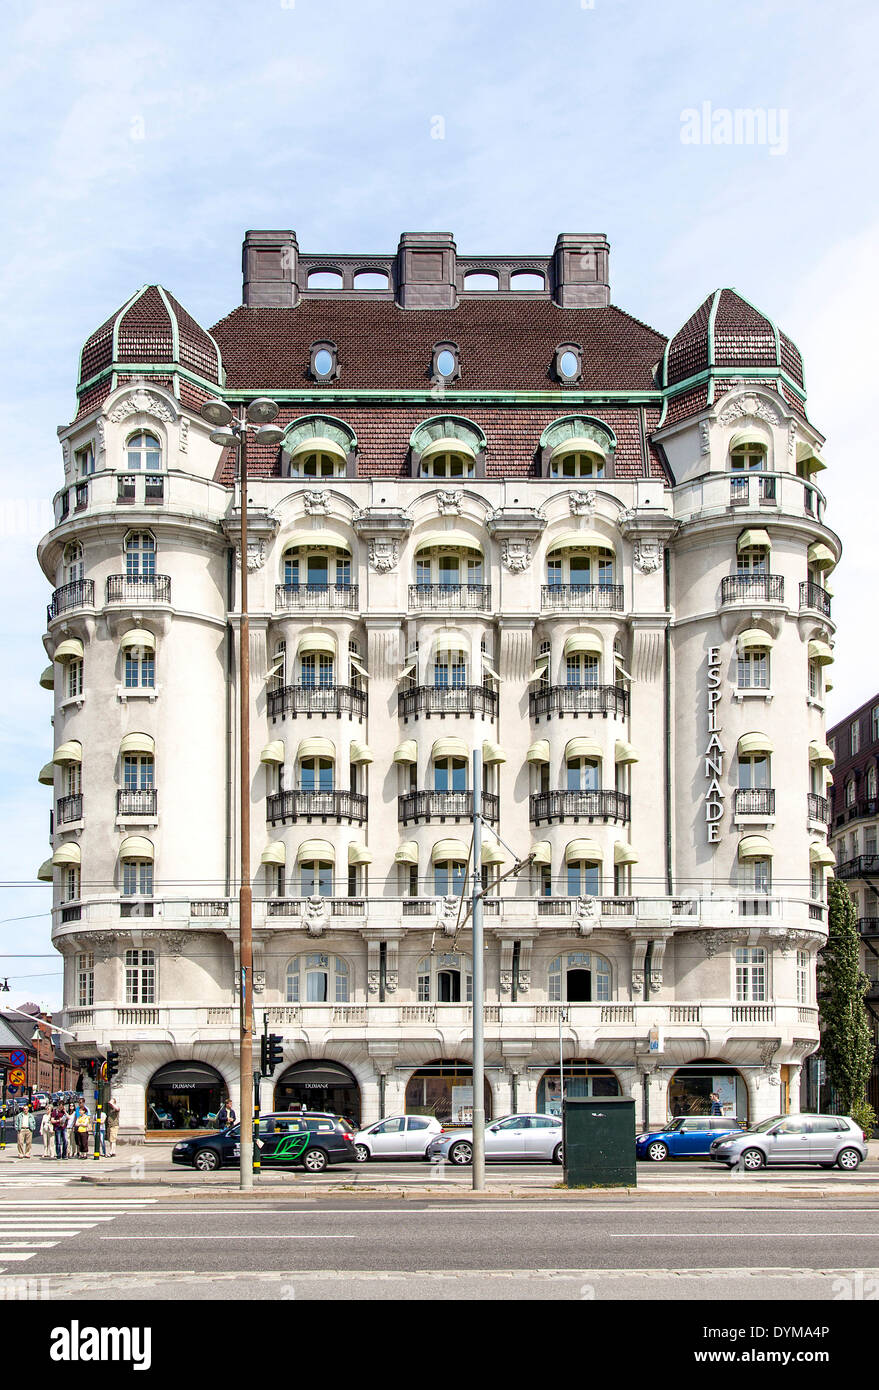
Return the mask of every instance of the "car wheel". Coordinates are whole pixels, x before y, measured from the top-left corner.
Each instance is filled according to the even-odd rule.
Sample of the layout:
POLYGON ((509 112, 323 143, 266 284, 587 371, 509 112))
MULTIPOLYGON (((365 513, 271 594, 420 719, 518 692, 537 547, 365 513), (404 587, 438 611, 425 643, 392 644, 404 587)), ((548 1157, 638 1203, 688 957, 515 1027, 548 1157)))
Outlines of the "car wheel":
POLYGON ((647 1151, 647 1157, 653 1161, 660 1162, 667 1159, 669 1152, 667 1145, 659 1141, 649 1144, 647 1151))
POLYGON ((468 1142, 462 1141, 453 1145, 449 1151, 449 1158, 452 1163, 460 1166, 472 1163, 472 1145, 468 1142))
POLYGON ((313 1149, 306 1152, 303 1162, 306 1171, 313 1172, 322 1172, 328 1167, 328 1160, 325 1152, 321 1149, 313 1149))
POLYGON ((851 1148, 845 1148, 839 1154, 836 1161, 839 1167, 847 1171, 853 1171, 857 1169, 861 1161, 861 1156, 857 1151, 851 1148))
POLYGON ((424 1151, 423 1158, 426 1161, 432 1161, 433 1155, 432 1155, 430 1147, 429 1147, 424 1151))
POLYGON ((758 1149, 751 1148, 744 1150, 740 1157, 740 1161, 743 1167, 750 1171, 756 1171, 763 1168, 766 1162, 764 1154, 758 1149))
POLYGON ((206 1148, 199 1151, 196 1155, 194 1162, 195 1168, 200 1171, 214 1171, 220 1167, 220 1158, 216 1151, 210 1148, 206 1148))
POLYGON ((560 1142, 553 1151, 552 1158, 552 1162, 559 1165, 563 1163, 563 1146, 560 1142))
POLYGON ((370 1152, 366 1146, 362 1144, 357 1144, 355 1147, 356 1159, 358 1163, 363 1163, 368 1162, 371 1156, 370 1152))

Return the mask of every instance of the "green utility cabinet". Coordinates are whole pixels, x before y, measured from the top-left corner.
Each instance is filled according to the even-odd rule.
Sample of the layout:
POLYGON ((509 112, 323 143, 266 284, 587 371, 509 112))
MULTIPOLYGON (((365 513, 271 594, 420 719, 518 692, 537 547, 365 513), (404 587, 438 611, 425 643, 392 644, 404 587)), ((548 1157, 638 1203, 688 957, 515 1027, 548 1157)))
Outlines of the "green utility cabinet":
POLYGON ((635 1115, 635 1100, 630 1098, 613 1097, 597 1099, 565 1099, 563 1107, 565 1185, 569 1187, 590 1186, 636 1186, 635 1115))

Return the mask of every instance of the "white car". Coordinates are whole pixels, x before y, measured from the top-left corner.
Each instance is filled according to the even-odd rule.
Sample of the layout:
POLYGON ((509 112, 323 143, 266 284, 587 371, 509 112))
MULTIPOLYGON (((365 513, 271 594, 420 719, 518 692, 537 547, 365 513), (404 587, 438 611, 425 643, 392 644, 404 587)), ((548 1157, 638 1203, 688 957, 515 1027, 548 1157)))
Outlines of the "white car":
POLYGON ((358 1162, 366 1162, 372 1159, 384 1159, 399 1158, 422 1159, 427 1158, 429 1145, 441 1132, 440 1122, 434 1117, 411 1115, 399 1115, 385 1118, 359 1131, 354 1138, 358 1162))
MULTIPOLYGON (((485 1161, 524 1159, 548 1161, 559 1164, 563 1161, 563 1127, 560 1117, 542 1114, 518 1114, 485 1124, 485 1161)), ((429 1158, 442 1157, 459 1166, 472 1163, 472 1129, 444 1132, 434 1138, 429 1151, 429 1158)))

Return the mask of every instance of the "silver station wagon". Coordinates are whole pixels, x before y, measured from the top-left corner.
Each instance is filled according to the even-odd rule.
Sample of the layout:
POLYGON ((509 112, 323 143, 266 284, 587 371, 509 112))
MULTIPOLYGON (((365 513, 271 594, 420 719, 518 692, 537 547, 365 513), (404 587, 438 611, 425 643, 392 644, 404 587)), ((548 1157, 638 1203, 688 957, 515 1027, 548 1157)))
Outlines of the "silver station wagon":
POLYGON ((770 1118, 739 1134, 718 1137, 711 1145, 710 1158, 731 1166, 739 1166, 749 1171, 756 1171, 770 1164, 817 1164, 826 1168, 838 1167, 853 1172, 868 1157, 863 1131, 850 1117, 801 1113, 770 1118))

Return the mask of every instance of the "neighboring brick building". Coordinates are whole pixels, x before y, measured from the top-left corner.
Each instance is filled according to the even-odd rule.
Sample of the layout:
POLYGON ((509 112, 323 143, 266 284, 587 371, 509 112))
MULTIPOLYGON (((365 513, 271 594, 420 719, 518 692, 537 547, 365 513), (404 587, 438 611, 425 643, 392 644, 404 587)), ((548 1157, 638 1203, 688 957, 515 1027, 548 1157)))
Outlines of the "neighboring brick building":
POLYGON ((40 1028, 41 1036, 38 1042, 34 1040, 35 1031, 41 1022, 47 1024, 52 1022, 50 1015, 41 1012, 37 1005, 25 1003, 19 1007, 32 1015, 32 1021, 21 1016, 0 1010, 0 1065, 10 1069, 10 1058, 13 1053, 23 1051, 26 1056, 26 1080, 24 1089, 29 1092, 38 1091, 52 1092, 73 1089, 78 1071, 64 1051, 57 1034, 52 1034, 49 1027, 40 1028))
POLYGON ((469 853, 470 751, 483 748, 487 949, 487 1067, 490 1112, 557 1108, 560 1025, 573 1094, 634 1094, 642 1124, 710 1102, 756 1120, 799 1101, 800 1066, 818 1043, 814 961, 826 933, 825 667, 832 659, 831 599, 823 580, 840 556, 817 483, 823 438, 807 418, 800 354, 773 322, 731 289, 715 290, 671 340, 611 304, 606 238, 560 235, 551 256, 460 257, 450 234, 404 234, 395 253, 375 257, 301 254, 293 232, 246 234, 243 303, 206 333, 161 286, 144 286, 90 337, 81 354, 75 420, 59 428, 65 475, 39 559, 53 590, 44 638, 54 699, 54 755, 39 776, 55 793, 53 854, 39 872, 54 883, 53 939, 65 961, 65 1025, 77 1031, 76 1056, 117 1049, 123 1130, 202 1125, 236 1084, 238 500, 232 459, 198 412, 205 399, 276 398, 283 441, 248 448, 253 860, 256 1016, 285 1037, 285 1065, 262 1085, 262 1108, 306 1099, 367 1121, 392 1112, 462 1113, 470 1074, 469 933, 456 924, 469 853), (496 883, 515 855, 529 870, 496 883))

